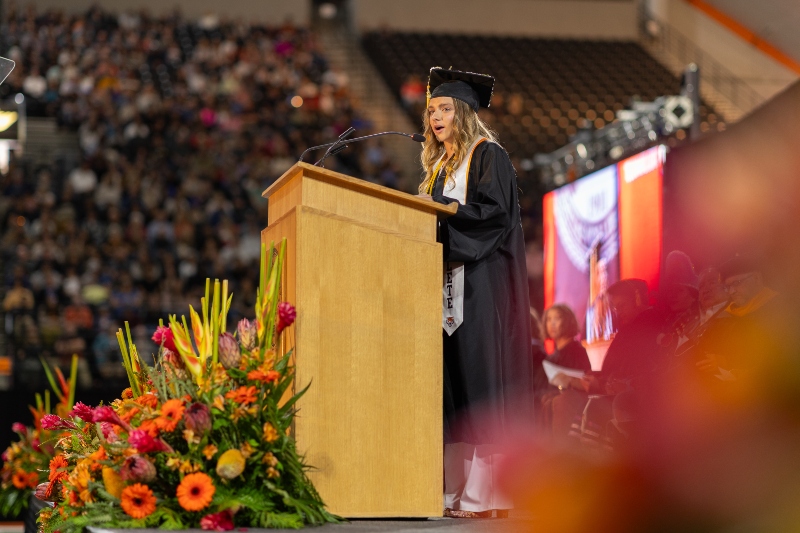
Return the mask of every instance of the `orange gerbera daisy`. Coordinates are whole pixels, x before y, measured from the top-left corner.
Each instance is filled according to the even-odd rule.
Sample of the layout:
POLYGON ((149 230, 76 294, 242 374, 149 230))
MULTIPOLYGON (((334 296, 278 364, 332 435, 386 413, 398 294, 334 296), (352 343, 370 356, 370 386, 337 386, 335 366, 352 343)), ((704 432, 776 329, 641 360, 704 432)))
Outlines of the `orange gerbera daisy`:
POLYGON ((280 375, 277 371, 273 370, 265 371, 259 369, 251 371, 247 374, 247 380, 259 381, 263 383, 275 382, 279 379, 280 375))
POLYGON ((28 487, 28 474, 23 470, 16 470, 12 477, 12 482, 15 488, 20 489, 24 489, 28 487))
POLYGON ((242 386, 225 394, 225 398, 229 399, 238 404, 245 405, 255 402, 257 397, 257 391, 255 386, 242 386))
POLYGON ((54 483, 59 480, 64 479, 68 476, 67 472, 59 471, 59 469, 64 468, 68 466, 68 462, 63 455, 56 455, 49 463, 49 481, 54 483))
POLYGON ((147 393, 149 394, 144 394, 135 399, 134 402, 144 407, 156 408, 158 403, 158 399, 156 395, 147 393))
POLYGON ((125 513, 135 519, 141 519, 146 517, 153 513, 156 509, 156 499, 150 488, 145 484, 137 483, 124 488, 121 495, 121 506, 125 513))
POLYGON ((134 416, 140 412, 140 409, 137 407, 133 407, 125 410, 120 414, 120 418, 125 422, 130 423, 134 416))
POLYGON ((39 482, 39 475, 35 472, 30 472, 27 477, 28 481, 28 487, 34 489, 38 486, 39 482))
POLYGON ((160 431, 160 427, 157 420, 142 420, 138 428, 139 429, 146 432, 149 436, 154 438, 158 437, 160 431))
POLYGON ((177 488, 176 494, 181 507, 188 511, 198 511, 209 505, 212 499, 216 489, 211 478, 207 474, 200 472, 186 475, 177 488))
POLYGON ((160 417, 156 419, 156 425, 163 430, 167 432, 173 432, 184 415, 185 408, 181 399, 173 399, 167 401, 162 405, 160 417))

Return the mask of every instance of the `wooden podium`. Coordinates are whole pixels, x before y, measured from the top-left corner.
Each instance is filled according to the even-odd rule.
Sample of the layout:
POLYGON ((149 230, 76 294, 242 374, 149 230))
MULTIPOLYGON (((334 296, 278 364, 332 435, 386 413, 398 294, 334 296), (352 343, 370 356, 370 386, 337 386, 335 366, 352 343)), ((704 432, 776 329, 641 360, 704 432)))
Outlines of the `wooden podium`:
POLYGON ((346 517, 440 517, 443 509, 442 420, 442 328, 441 324, 442 246, 436 242, 437 218, 455 213, 456 205, 445 206, 304 163, 297 163, 263 193, 269 202, 268 227, 262 231, 262 243, 288 241, 282 299, 297 306, 297 320, 283 340, 295 349, 296 391, 311 382, 311 387, 300 402, 294 430, 299 451, 305 454, 307 463, 316 468, 309 475, 331 512, 346 517))

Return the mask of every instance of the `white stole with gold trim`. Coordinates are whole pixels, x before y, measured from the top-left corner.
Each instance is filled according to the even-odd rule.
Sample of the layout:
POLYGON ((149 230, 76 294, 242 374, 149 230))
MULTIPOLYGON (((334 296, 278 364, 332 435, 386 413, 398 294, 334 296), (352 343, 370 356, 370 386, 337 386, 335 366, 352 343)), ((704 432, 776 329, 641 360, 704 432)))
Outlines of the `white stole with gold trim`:
MULTIPOLYGON (((445 262, 444 267, 443 294, 443 329, 451 336, 463 322, 464 286, 464 264, 460 262, 445 262)), ((466 204, 469 171, 473 152, 478 145, 486 139, 480 137, 470 147, 467 155, 458 168, 454 170, 453 180, 445 180, 443 187, 443 196, 456 200, 462 205, 466 204)))

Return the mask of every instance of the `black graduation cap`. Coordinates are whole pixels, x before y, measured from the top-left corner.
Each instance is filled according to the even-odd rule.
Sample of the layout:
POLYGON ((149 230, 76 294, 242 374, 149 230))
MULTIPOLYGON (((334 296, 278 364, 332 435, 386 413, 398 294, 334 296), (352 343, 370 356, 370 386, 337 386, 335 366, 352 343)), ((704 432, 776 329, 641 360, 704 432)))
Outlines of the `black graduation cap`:
POLYGON ((440 67, 432 67, 430 71, 428 83, 428 99, 438 97, 452 97, 466 102, 476 113, 479 107, 489 108, 495 79, 491 76, 483 74, 444 69, 440 67))

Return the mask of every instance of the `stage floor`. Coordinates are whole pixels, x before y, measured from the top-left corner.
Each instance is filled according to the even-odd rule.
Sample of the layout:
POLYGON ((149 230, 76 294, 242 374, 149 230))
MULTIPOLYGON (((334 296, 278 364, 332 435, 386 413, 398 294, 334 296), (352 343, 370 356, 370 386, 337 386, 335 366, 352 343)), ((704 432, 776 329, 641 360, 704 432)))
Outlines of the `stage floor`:
POLYGON ((444 532, 462 532, 513 533, 533 531, 534 521, 529 517, 511 514, 508 519, 451 519, 447 518, 428 520, 356 520, 340 525, 326 525, 313 531, 324 531, 329 533, 340 532, 357 532, 361 533, 376 532, 399 533, 432 530, 444 532))
MULTIPOLYGON (((416 519, 354 520, 344 524, 323 526, 318 528, 308 528, 307 531, 333 533, 337 532, 346 533, 350 532, 367 533, 375 532, 400 533, 427 530, 434 530, 443 532, 461 532, 514 533, 532 531, 534 523, 531 517, 524 514, 511 511, 509 519, 451 519, 447 518, 435 519, 416 519)), ((0 533, 23 533, 23 523, 0 523, 0 533)), ((245 531, 252 533, 266 533, 277 530, 250 529, 235 529, 234 533, 245 531)), ((163 533, 163 530, 137 530, 137 533, 163 533)), ((199 530, 186 530, 186 533, 208 533, 198 529, 199 530)))

